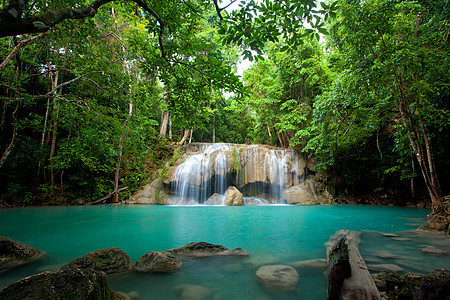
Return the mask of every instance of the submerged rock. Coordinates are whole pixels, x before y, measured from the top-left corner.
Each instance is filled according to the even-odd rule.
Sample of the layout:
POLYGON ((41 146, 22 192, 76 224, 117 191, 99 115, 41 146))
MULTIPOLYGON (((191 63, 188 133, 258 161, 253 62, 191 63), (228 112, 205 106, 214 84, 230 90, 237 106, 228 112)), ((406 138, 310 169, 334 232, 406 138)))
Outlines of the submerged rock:
POLYGON ((299 280, 299 276, 296 270, 290 266, 280 265, 271 265, 267 266, 263 266, 258 269, 256 273, 256 277, 261 284, 267 288, 272 290, 289 291, 293 291, 297 288, 299 280))
POLYGON ((422 249, 423 254, 424 253, 436 254, 443 255, 447 253, 445 251, 438 248, 434 246, 428 246, 422 249))
POLYGON ((168 250, 168 252, 172 253, 178 256, 185 257, 197 257, 220 256, 248 256, 249 254, 248 252, 243 250, 240 248, 230 249, 221 245, 217 245, 205 242, 192 242, 188 244, 181 247, 168 250))
POLYGON ((136 271, 141 272, 153 273, 156 272, 165 273, 177 271, 182 265, 182 264, 172 253, 168 252, 150 251, 139 259, 136 263, 135 267, 136 271))
POLYGON ((204 203, 207 205, 224 205, 224 196, 216 193, 215 193, 204 203))
POLYGON ((245 204, 244 202, 242 193, 236 188, 236 187, 232 186, 228 188, 225 194, 225 205, 230 206, 241 206, 245 204))
POLYGON ((78 258, 70 262, 69 264, 81 268, 89 268, 93 269, 97 271, 103 271, 108 274, 116 273, 120 273, 127 272, 133 270, 134 264, 126 253, 121 250, 117 248, 107 248, 90 253, 85 256, 81 258, 78 258))
POLYGON ((252 256, 246 259, 243 262, 244 265, 249 267, 258 268, 265 265, 275 265, 281 263, 281 260, 278 258, 268 254, 264 254, 266 255, 258 255, 252 256))
POLYGON ((175 289, 179 291, 181 300, 208 300, 213 299, 213 295, 211 291, 208 289, 202 286, 194 285, 185 285, 177 286, 175 289))
POLYGON ((6 237, 0 237, 0 272, 34 261, 42 257, 45 253, 33 247, 6 237))
POLYGON ((373 265, 368 265, 369 270, 375 271, 379 271, 396 272, 404 272, 404 269, 394 264, 371 264, 373 265))
POLYGON ((324 269, 327 267, 327 263, 326 259, 312 259, 310 260, 300 261, 292 263, 289 265, 295 268, 310 268, 308 269, 315 268, 324 269))
POLYGON ((0 299, 57 299, 130 299, 121 293, 113 291, 109 288, 106 274, 92 269, 83 269, 73 266, 67 265, 54 272, 45 272, 25 278, 8 286, 0 292, 0 299))

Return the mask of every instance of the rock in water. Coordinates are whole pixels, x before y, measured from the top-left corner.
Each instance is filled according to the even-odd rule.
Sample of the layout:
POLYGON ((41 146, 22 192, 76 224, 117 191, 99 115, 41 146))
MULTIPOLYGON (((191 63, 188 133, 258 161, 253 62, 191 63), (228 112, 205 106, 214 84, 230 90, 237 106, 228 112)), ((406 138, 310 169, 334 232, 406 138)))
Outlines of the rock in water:
POLYGON ((243 195, 242 194, 237 188, 233 186, 228 188, 225 194, 225 205, 230 206, 240 206, 244 205, 243 195))
POLYGON ((105 273, 89 269, 81 269, 74 266, 67 265, 54 272, 45 272, 25 278, 7 287, 0 292, 0 299, 9 299, 13 300, 26 299, 118 299, 128 299, 122 294, 111 290, 108 286, 107 277, 105 273))
POLYGON ((207 300, 214 299, 210 290, 204 287, 196 285, 181 285, 176 288, 180 293, 180 299, 183 300, 207 300))
POLYGON ((19 242, 9 238, 0 236, 0 272, 2 271, 22 265, 38 259, 44 255, 45 253, 33 247, 19 242))
POLYGON ((109 248, 96 251, 88 254, 81 258, 77 258, 68 264, 76 266, 80 268, 91 268, 98 271, 103 271, 108 274, 116 273, 120 273, 127 272, 133 270, 134 264, 126 253, 121 250, 117 248, 109 248))
POLYGON ((185 257, 197 257, 220 256, 248 256, 249 254, 248 252, 243 250, 240 248, 230 249, 221 245, 217 245, 205 242, 192 242, 188 244, 178 248, 168 250, 168 252, 172 253, 178 256, 185 257))
POLYGON ((280 265, 271 265, 267 266, 263 266, 258 269, 256 273, 256 277, 260 283, 269 289, 273 290, 286 291, 293 291, 297 288, 299 280, 299 276, 296 270, 290 266, 280 265))
POLYGON ((445 251, 433 246, 428 246, 422 249, 423 254, 424 253, 427 253, 443 255, 447 253, 445 251))
POLYGON ((288 204, 299 205, 315 205, 319 204, 319 202, 315 200, 314 195, 308 185, 302 184, 302 185, 290 187, 290 188, 284 191, 284 198, 287 199, 288 204))
POLYGON ((182 264, 172 253, 168 252, 150 251, 139 259, 136 263, 135 267, 137 272, 142 272, 155 273, 153 272, 165 273, 177 271, 182 265, 182 264))
POLYGON ((359 233, 354 231, 340 230, 333 235, 327 244, 328 272, 328 292, 327 299, 356 300, 377 300, 382 298, 376 286, 358 249, 359 241, 359 233))
POLYGON ((302 268, 306 269, 317 268, 321 269, 321 268, 325 269, 327 267, 327 263, 326 259, 312 259, 310 260, 300 261, 292 263, 289 265, 295 268, 302 268))

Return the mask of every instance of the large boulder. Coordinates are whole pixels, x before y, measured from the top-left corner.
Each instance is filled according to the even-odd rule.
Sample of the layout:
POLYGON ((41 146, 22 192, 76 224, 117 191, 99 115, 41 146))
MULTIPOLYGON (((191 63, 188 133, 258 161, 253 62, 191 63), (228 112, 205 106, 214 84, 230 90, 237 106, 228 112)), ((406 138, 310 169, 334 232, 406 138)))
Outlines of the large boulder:
POLYGON ((290 266, 280 265, 271 265, 267 266, 263 266, 258 269, 256 273, 256 276, 258 280, 262 285, 271 290, 289 291, 293 291, 297 288, 299 280, 299 276, 296 270, 290 266))
POLYGON ((169 252, 181 257, 198 257, 221 256, 247 256, 250 254, 240 248, 230 249, 221 245, 217 245, 205 242, 192 242, 188 244, 181 247, 168 250, 169 252))
POLYGON ((243 199, 243 195, 242 194, 236 187, 233 186, 228 188, 225 194, 225 205, 230 206, 241 206, 245 204, 243 199))
POLYGON ((73 266, 67 265, 56 271, 52 272, 45 272, 25 278, 8 286, 0 292, 0 299, 18 300, 21 299, 82 299, 129 299, 121 293, 113 291, 109 288, 106 274, 92 269, 83 269, 73 266))
POLYGON ((176 271, 183 265, 172 253, 168 252, 150 251, 139 259, 136 263, 135 267, 136 271, 140 272, 155 273, 155 272, 160 273, 167 273, 176 271))
POLYGON ((163 186, 161 179, 157 179, 148 184, 141 190, 134 195, 130 197, 130 199, 126 202, 129 204, 157 204, 164 193, 163 186))
POLYGON ((298 205, 316 205, 320 203, 315 199, 315 198, 313 193, 308 183, 305 182, 300 185, 294 186, 289 188, 284 191, 284 197, 287 201, 289 204, 298 205))
POLYGON ((9 238, 0 236, 0 272, 5 270, 19 266, 30 262, 38 259, 44 255, 45 253, 33 247, 14 240, 9 238))
POLYGON ((134 264, 126 253, 121 250, 117 248, 109 248, 96 251, 88 254, 82 258, 78 258, 70 262, 69 264, 80 268, 84 268, 93 269, 97 271, 103 271, 107 274, 128 272, 133 270, 134 264))
POLYGON ((205 203, 207 205, 224 205, 224 196, 217 193, 214 193, 210 198, 209 197, 205 203))

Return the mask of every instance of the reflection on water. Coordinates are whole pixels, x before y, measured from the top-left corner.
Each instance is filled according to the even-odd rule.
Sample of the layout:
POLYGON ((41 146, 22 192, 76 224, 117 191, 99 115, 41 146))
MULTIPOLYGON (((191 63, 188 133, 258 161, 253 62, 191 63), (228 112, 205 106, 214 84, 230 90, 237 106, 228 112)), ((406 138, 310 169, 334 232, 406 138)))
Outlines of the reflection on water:
POLYGON ((182 285, 196 285, 206 287, 218 299, 326 299, 326 280, 323 269, 298 269, 301 283, 295 292, 279 294, 268 292, 257 283, 255 275, 258 266, 266 264, 289 264, 295 262, 326 257, 324 244, 338 229, 362 230, 360 250, 368 265, 395 264, 407 271, 423 272, 439 267, 450 268, 448 256, 422 252, 425 247, 433 246, 450 254, 449 237, 412 232, 412 224, 422 223, 429 211, 420 209, 385 207, 353 206, 269 206, 219 207, 201 206, 189 207, 149 206, 50 207, 0 210, 0 235, 7 236, 47 252, 47 257, 41 261, 0 274, 0 288, 26 276, 46 270, 53 270, 75 258, 99 249, 117 247, 128 253, 133 262, 150 250, 162 251, 178 247, 193 241, 205 241, 233 248, 240 247, 249 252, 251 257, 219 257, 184 260, 180 271, 172 274, 147 274, 133 273, 109 277, 112 289, 120 290, 140 299, 179 299, 182 285), (379 233, 395 233, 390 237, 379 233))

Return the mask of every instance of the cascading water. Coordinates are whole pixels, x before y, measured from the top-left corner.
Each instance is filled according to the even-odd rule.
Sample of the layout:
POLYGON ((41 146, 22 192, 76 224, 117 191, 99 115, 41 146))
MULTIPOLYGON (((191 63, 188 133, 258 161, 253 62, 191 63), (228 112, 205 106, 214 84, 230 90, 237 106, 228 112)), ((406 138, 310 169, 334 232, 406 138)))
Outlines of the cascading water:
POLYGON ((266 146, 256 146, 225 144, 196 144, 191 147, 196 152, 185 154, 189 157, 177 167, 170 182, 172 194, 170 203, 178 205, 189 205, 210 203, 214 194, 214 204, 223 204, 224 195, 230 186, 235 186, 243 193, 245 202, 249 204, 283 204, 287 202, 283 195, 286 188, 299 183, 304 176, 301 172, 303 163, 296 152, 292 150, 271 148, 266 146), (236 152, 238 161, 233 163, 232 159, 236 160, 236 152), (232 167, 237 163, 239 167, 232 167))

